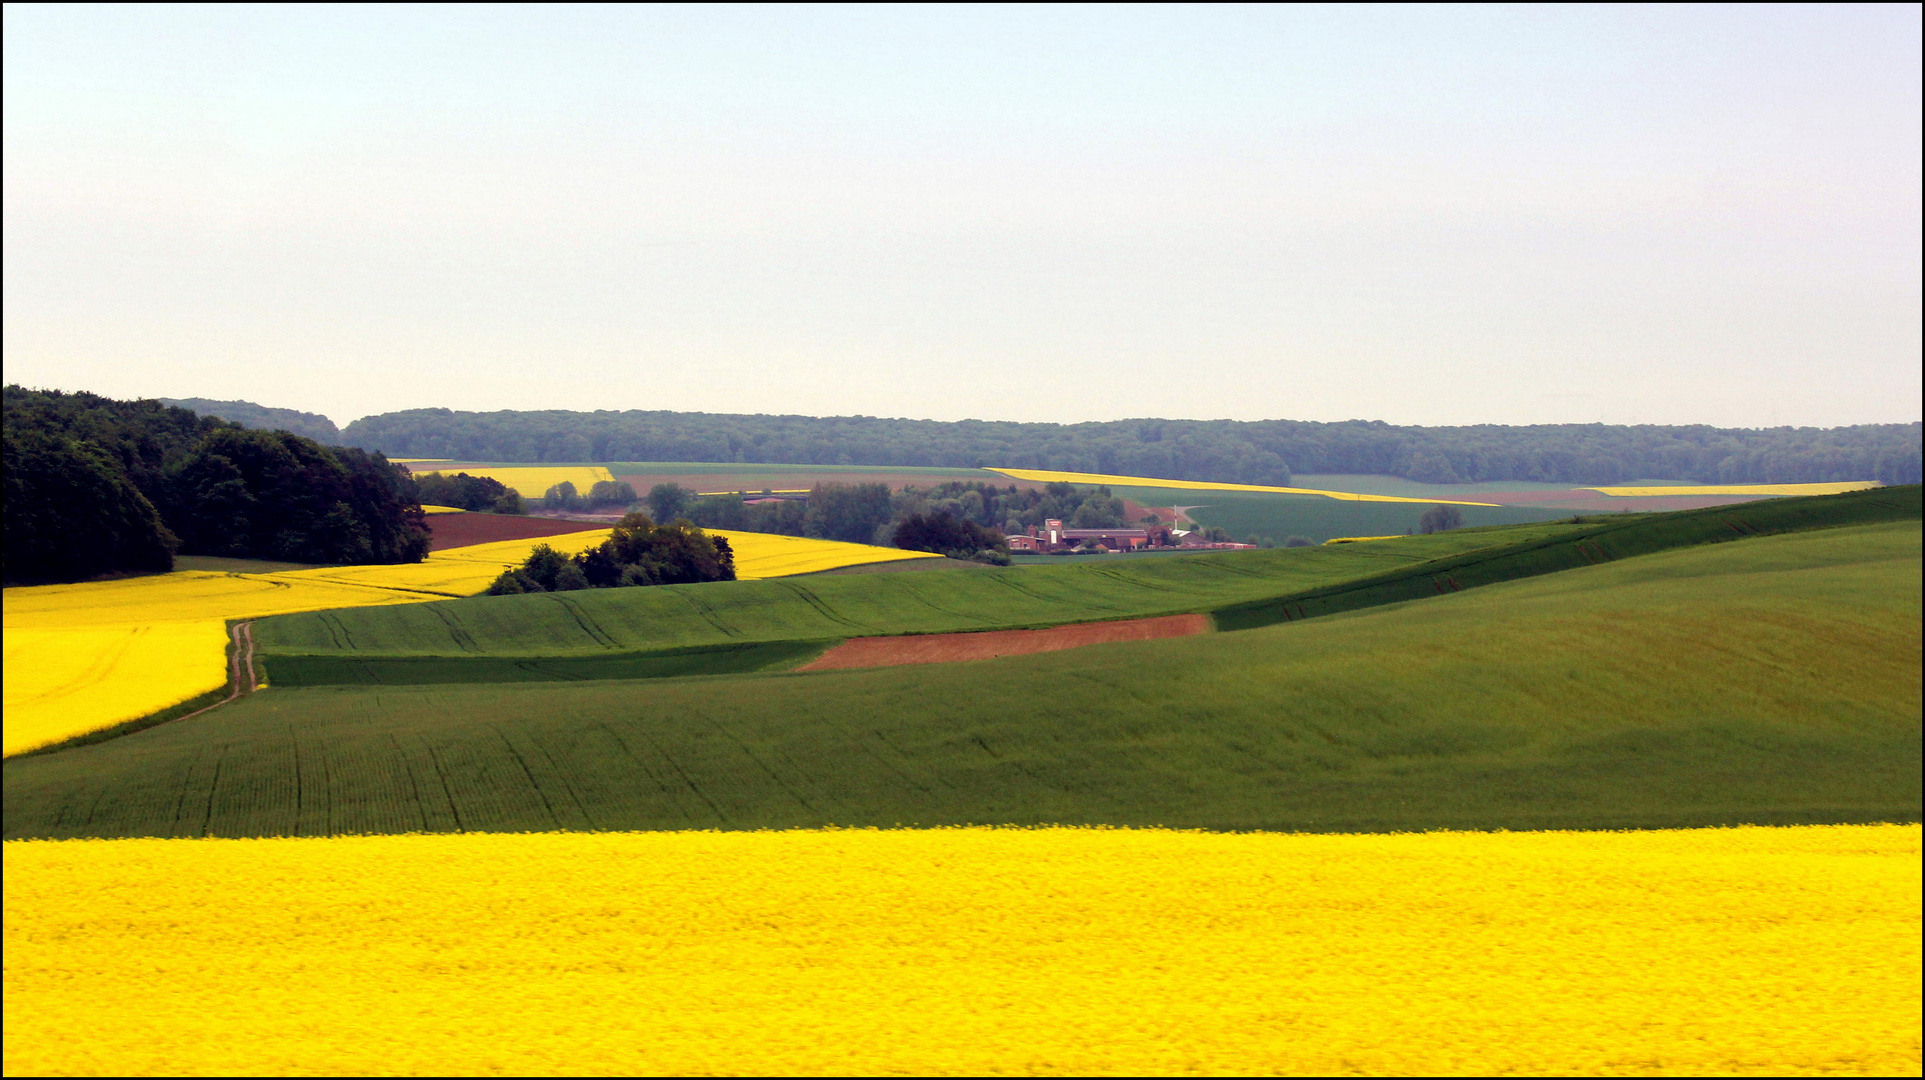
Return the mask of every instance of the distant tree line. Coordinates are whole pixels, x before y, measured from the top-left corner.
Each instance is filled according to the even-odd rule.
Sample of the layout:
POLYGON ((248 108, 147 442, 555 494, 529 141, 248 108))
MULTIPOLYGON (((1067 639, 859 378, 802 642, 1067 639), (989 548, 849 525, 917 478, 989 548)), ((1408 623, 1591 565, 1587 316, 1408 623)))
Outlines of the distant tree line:
POLYGON ((673 484, 656 485, 647 498, 658 518, 683 517, 702 527, 800 536, 935 552, 957 557, 1000 561, 1007 556, 1006 536, 1055 518, 1074 528, 1111 528, 1125 525, 1125 505, 1106 488, 1082 489, 1067 483, 1053 483, 1041 488, 973 482, 949 482, 928 487, 906 487, 892 494, 887 484, 819 484, 804 498, 758 498, 751 492, 697 497, 673 484))
POLYGON ((592 550, 568 557, 546 544, 536 546, 520 567, 504 571, 487 590, 488 595, 508 595, 535 592, 695 583, 735 579, 734 555, 726 538, 710 535, 684 521, 658 526, 645 513, 633 512, 624 516, 614 529, 610 538, 592 550))
POLYGON ((199 398, 181 399, 159 398, 160 403, 189 410, 201 415, 225 420, 250 428, 269 430, 281 430, 329 445, 337 445, 342 442, 341 433, 331 419, 324 415, 290 409, 268 407, 245 401, 223 401, 199 398))
POLYGON ((32 390, 10 385, 4 389, 4 573, 7 581, 76 581, 114 571, 171 570, 176 552, 319 563, 395 563, 420 561, 431 543, 413 483, 405 470, 357 448, 328 447, 285 431, 251 429, 151 400, 121 401, 86 393, 32 390))
POLYGON ((1377 473, 1436 483, 1510 480, 1590 486, 1646 477, 1724 483, 1874 480, 1889 484, 1920 482, 1920 423, 1818 428, 1727 429, 1699 426, 1573 424, 1520 426, 1415 427, 1375 422, 1129 420, 1071 425, 978 421, 942 422, 865 417, 813 417, 635 411, 474 413, 424 408, 366 417, 349 424, 343 437, 353 445, 413 456, 516 462, 715 462, 1034 468, 1220 482, 1285 484, 1297 473, 1377 473))

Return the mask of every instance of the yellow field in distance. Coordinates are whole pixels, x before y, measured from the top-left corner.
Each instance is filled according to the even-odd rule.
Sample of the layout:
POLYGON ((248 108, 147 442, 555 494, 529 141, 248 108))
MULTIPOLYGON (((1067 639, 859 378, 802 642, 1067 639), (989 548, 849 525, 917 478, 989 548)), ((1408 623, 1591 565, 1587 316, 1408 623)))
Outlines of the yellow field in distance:
MULTIPOLYGON (((482 591, 502 569, 521 563, 535 547, 544 543, 569 556, 596 546, 612 534, 607 528, 547 537, 482 544, 436 552, 417 567, 354 567, 343 570, 298 571, 286 576, 326 576, 331 580, 353 580, 394 587, 444 587, 457 576, 470 595, 482 591), (455 564, 476 568, 450 577, 435 577, 434 566, 455 564)), ((942 558, 936 554, 809 538, 713 529, 704 532, 727 539, 734 553, 738 580, 754 580, 811 573, 857 565, 912 559, 942 558)))
POLYGON ((1406 538, 1401 535, 1389 536, 1343 537, 1329 539, 1323 543, 1328 545, 1354 543, 1381 540, 1406 538))
POLYGON ((1744 485, 1673 486, 1655 487, 1599 487, 1587 488, 1609 496, 1639 497, 1694 495, 1739 495, 1806 496, 1827 495, 1872 488, 1882 486, 1873 480, 1856 482, 1744 485))
MULTIPOLYGON (((468 467, 464 466, 452 472, 495 479, 527 498, 542 498, 550 487, 565 481, 573 483, 580 494, 586 495, 594 483, 615 479, 607 468, 597 466, 511 467, 468 467)), ((417 475, 428 475, 436 470, 413 469, 417 475)))
POLYGON ((397 836, 329 839, 33 841, 5 843, 5 1068, 8 1075, 445 1074, 1017 1074, 1918 1075, 1920 827, 1877 825, 1598 833, 1216 834, 1112 829, 730 832, 397 836), (102 1023, 102 1002, 139 1002, 102 1023))
POLYGON ((1100 474, 1037 470, 992 468, 988 470, 1016 479, 1040 483, 1057 482, 1096 486, 1116 486, 1313 495, 1348 501, 1484 506, 1496 506, 1491 503, 1429 498, 1416 498, 1363 494, 1315 489, 1173 480, 1100 474))
POLYGON ((469 512, 462 508, 423 504, 422 509, 424 513, 431 515, 439 514, 462 513, 469 512))
MULTIPOLYGON (((764 493, 764 489, 755 491, 727 491, 697 492, 701 496, 716 496, 741 494, 751 498, 764 493)), ((766 493, 771 495, 780 494, 809 494, 814 489, 766 489, 766 493)))

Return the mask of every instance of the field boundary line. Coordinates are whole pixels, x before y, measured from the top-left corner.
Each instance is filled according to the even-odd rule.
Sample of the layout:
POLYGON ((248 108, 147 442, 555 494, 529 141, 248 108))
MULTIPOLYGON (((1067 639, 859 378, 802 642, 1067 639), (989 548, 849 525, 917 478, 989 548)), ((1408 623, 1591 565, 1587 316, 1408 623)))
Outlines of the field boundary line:
POLYGON ((229 624, 228 664, 229 681, 226 686, 205 692, 151 713, 6 756, 6 760, 42 755, 105 741, 198 716, 260 689, 255 669, 255 645, 252 633, 253 620, 249 619, 229 624))

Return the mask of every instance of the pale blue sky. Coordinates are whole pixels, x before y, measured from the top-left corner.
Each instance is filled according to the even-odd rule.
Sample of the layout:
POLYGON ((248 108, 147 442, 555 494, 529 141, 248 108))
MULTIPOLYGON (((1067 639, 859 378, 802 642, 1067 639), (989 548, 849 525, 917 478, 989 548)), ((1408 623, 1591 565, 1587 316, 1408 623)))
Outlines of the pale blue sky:
POLYGON ((5 349, 8 380, 121 395, 237 397, 350 418, 396 408, 648 408, 1069 421, 1141 416, 1390 420, 1399 423, 1700 422, 1739 426, 1917 420, 1920 414, 1920 26, 1919 7, 1125 8, 96 7, 5 6, 5 349))

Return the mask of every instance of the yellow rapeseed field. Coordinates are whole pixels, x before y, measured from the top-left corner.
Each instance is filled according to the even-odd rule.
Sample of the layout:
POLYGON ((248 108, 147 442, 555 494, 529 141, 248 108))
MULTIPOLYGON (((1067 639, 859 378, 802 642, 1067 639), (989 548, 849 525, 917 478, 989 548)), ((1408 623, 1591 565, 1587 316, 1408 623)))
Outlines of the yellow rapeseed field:
POLYGON ((1630 487, 1599 487, 1589 488, 1609 496, 1638 497, 1691 495, 1739 495, 1808 496, 1835 494, 1882 486, 1873 481, 1853 482, 1744 485, 1630 487))
MULTIPOLYGON (((856 565, 911 559, 941 558, 930 553, 781 535, 711 529, 704 532, 727 539, 734 553, 738 580, 754 580, 808 573, 856 565)), ((398 587, 429 587, 430 573, 425 569, 438 564, 475 566, 468 594, 481 591, 504 567, 521 563, 536 545, 547 544, 569 556, 598 545, 612 534, 609 528, 547 537, 482 544, 436 552, 418 567, 353 567, 344 571, 297 571, 294 576, 327 575, 329 579, 364 581, 398 587)))
POLYGON ((442 514, 463 513, 468 512, 463 508, 423 504, 422 509, 425 514, 433 515, 442 514))
POLYGON ((706 530, 728 540, 734 552, 738 579, 749 580, 797 575, 870 563, 943 557, 931 553, 799 537, 725 530, 706 530))
POLYGON ((1083 829, 394 836, 332 839, 14 842, 4 845, 7 1074, 305 1074, 1915 1074, 1919 1071, 1919 827, 1910 825, 1598 833, 1298 835, 1083 829))
POLYGON ((1436 504, 1476 506, 1495 506, 1491 503, 1429 498, 1414 498, 1288 487, 1234 484, 1043 470, 1011 469, 995 468, 990 470, 1016 479, 1042 483, 1061 482, 1084 485, 1139 487, 1315 495, 1346 501, 1436 504))
MULTIPOLYGON (((603 466, 517 466, 511 467, 461 466, 453 469, 451 473, 462 473, 494 479, 513 489, 525 498, 542 498, 550 487, 566 481, 574 484, 580 494, 586 495, 594 483, 601 481, 612 481, 615 477, 603 466)), ((424 476, 437 471, 413 468, 412 472, 424 476)))
MULTIPOLYGON (((256 574, 185 571, 100 582, 5 589, 5 711, 0 753, 9 755, 157 712, 220 686, 226 681, 225 620, 331 608, 439 600, 480 594, 506 567, 519 564, 536 545, 547 543, 569 555, 592 547, 610 536, 606 528, 541 538, 497 542, 435 552, 418 564, 348 566, 256 574)), ((777 577, 882 561, 939 557, 920 552, 747 532, 718 532, 731 540, 741 580, 777 577)))
POLYGON ((8 755, 150 714, 216 688, 226 682, 226 620, 317 609, 439 599, 437 595, 367 587, 310 577, 316 570, 279 574, 246 574, 184 571, 100 582, 8 588, 0 596, 4 622, 5 721, 0 724, 0 752, 8 755))
POLYGON ((1327 545, 1353 543, 1389 539, 1402 539, 1407 537, 1401 535, 1385 536, 1342 537, 1330 539, 1324 542, 1327 545))
POLYGON ((144 716, 225 686, 226 623, 220 619, 136 626, 46 629, 8 628, 4 632, 4 753, 9 755, 125 720, 144 716))

